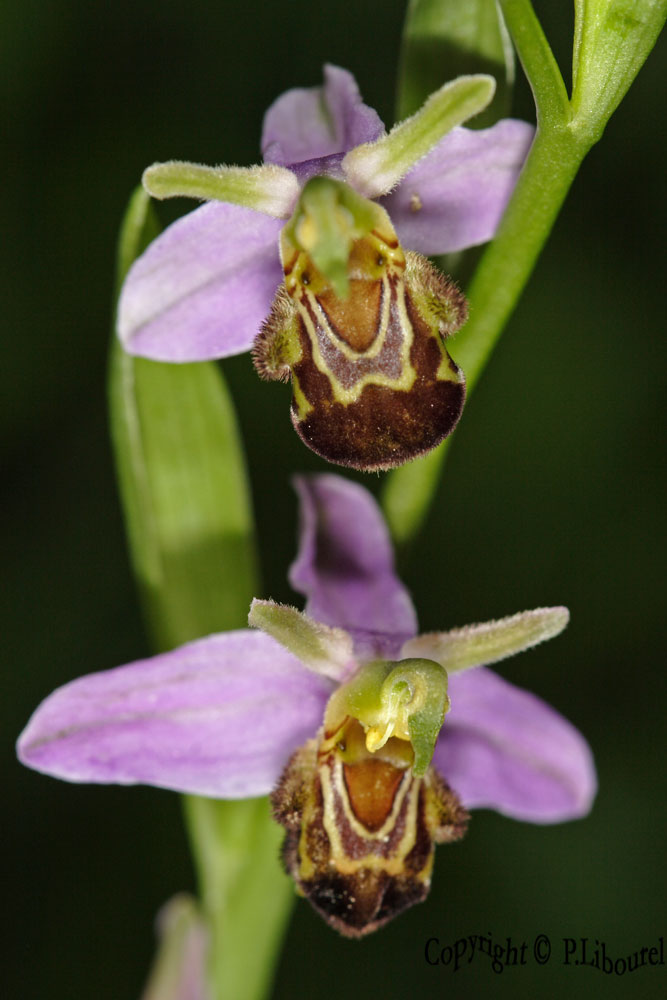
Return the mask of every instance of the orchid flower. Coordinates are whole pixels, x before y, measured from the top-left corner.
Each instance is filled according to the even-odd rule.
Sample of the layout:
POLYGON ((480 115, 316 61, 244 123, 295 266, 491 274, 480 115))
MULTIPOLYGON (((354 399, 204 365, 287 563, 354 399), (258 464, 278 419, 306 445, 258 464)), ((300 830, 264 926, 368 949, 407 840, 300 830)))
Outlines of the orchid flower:
POLYGON ((19 759, 32 768, 70 781, 152 785, 217 798, 253 797, 271 792, 275 818, 286 827, 284 861, 300 890, 329 923, 348 936, 360 936, 380 926, 408 906, 425 898, 430 885, 435 843, 454 840, 464 834, 470 808, 493 808, 508 816, 535 823, 552 823, 583 816, 590 808, 597 782, 589 745, 571 724, 537 697, 508 683, 484 666, 558 634, 569 620, 566 608, 539 609, 481 625, 418 636, 416 616, 409 594, 395 573, 389 536, 376 502, 363 487, 330 474, 297 480, 301 509, 300 546, 288 579, 307 599, 305 613, 267 601, 253 601, 248 629, 212 635, 151 658, 80 678, 55 691, 37 709, 18 742, 19 759))
POLYGON ((209 202, 170 226, 131 267, 119 300, 118 335, 129 353, 164 361, 184 362, 226 357, 252 348, 257 371, 267 379, 293 379, 292 422, 306 444, 330 462, 368 470, 392 468, 433 448, 455 428, 465 399, 465 378, 444 347, 444 339, 464 323, 468 310, 462 293, 422 255, 452 252, 487 241, 494 235, 533 137, 531 125, 508 118, 485 130, 468 130, 460 124, 483 109, 493 96, 495 82, 488 76, 460 77, 430 96, 421 110, 387 134, 376 112, 362 102, 354 77, 343 69, 326 65, 322 88, 289 90, 265 114, 261 145, 265 164, 254 167, 209 167, 174 161, 149 167, 143 176, 146 189, 158 199, 178 195, 203 198, 209 202))

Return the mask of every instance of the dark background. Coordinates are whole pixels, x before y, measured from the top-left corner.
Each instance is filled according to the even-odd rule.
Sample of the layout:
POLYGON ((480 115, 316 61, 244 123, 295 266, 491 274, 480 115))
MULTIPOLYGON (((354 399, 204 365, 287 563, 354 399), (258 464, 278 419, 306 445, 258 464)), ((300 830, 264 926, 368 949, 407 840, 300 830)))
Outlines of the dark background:
MULTIPOLYGON (((587 996, 592 988, 617 996, 664 996, 665 968, 646 968, 618 981, 589 968, 562 968, 562 937, 586 936, 619 957, 666 936, 664 836, 665 713, 663 583, 665 556, 661 391, 664 383, 665 42, 663 38, 581 171, 530 285, 462 421, 431 516, 402 566, 426 629, 451 627, 548 603, 568 603, 573 623, 559 640, 504 666, 504 675, 549 699, 588 736, 597 758, 601 790, 592 816, 577 823, 540 828, 479 811, 463 844, 439 850, 431 899, 364 944, 341 941, 298 902, 275 983, 276 998, 343 992, 345 996, 587 996), (456 973, 424 964, 424 941, 490 932, 497 941, 529 942, 527 966, 495 975, 483 957, 456 973), (530 950, 537 933, 549 934, 555 950, 549 965, 537 967, 530 950)), ((107 433, 105 377, 116 230, 128 196, 145 164, 177 156, 207 162, 256 162, 263 109, 288 86, 319 84, 324 60, 353 70, 366 100, 390 123, 403 3, 377 0, 253 4, 131 0, 105 4, 76 0, 17 0, 5 7, 3 115, 8 141, 4 161, 2 430, 5 603, 2 715, 5 817, 2 993, 11 998, 137 998, 152 955, 154 913, 171 894, 194 886, 177 796, 158 790, 70 786, 24 770, 13 759, 13 742, 35 706, 52 688, 80 674, 136 658, 148 652, 127 561, 107 433)), ((225 363, 247 441, 268 594, 289 601, 284 572, 294 552, 295 503, 287 480, 293 471, 324 467, 300 445, 289 424, 287 388, 259 384, 246 356, 225 363)), ((537 4, 565 71, 569 69, 570 6, 537 4)), ((516 113, 531 118, 531 100, 523 84, 516 94, 516 113)))

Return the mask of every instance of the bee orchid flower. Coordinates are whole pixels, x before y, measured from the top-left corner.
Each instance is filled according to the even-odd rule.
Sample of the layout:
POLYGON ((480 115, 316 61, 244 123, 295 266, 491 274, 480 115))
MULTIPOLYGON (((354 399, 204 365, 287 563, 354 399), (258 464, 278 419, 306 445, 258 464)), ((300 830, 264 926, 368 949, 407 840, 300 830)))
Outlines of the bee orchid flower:
POLYGON ((248 629, 212 635, 151 658, 75 680, 51 694, 37 709, 17 743, 20 760, 34 769, 69 781, 151 785, 215 798, 241 798, 271 794, 275 818, 286 828, 283 858, 300 891, 333 927, 354 938, 370 932, 429 893, 435 844, 455 840, 465 832, 469 809, 489 808, 530 823, 554 823, 586 815, 597 785, 591 751, 581 734, 549 705, 490 671, 487 665, 557 635, 569 620, 566 608, 538 609, 480 625, 419 636, 411 597, 395 573, 389 536, 376 502, 363 487, 328 474, 297 480, 301 509, 300 545, 289 579, 307 598, 305 613, 268 601, 253 601, 248 629))
POLYGON ((266 379, 292 379, 292 422, 306 445, 331 462, 366 470, 391 468, 430 450, 455 428, 465 399, 465 378, 443 343, 466 320, 467 308, 463 294, 423 256, 457 251, 492 238, 515 184, 534 134, 528 123, 507 119, 480 131, 460 125, 487 105, 496 87, 491 76, 460 77, 430 96, 422 109, 387 133, 376 112, 363 103, 352 74, 335 66, 325 66, 323 87, 291 90, 279 97, 265 115, 261 144, 264 163, 254 167, 210 167, 175 161, 153 165, 144 173, 144 186, 154 197, 190 196, 208 202, 172 225, 149 246, 129 271, 118 305, 118 333, 127 352, 156 360, 182 362, 225 357, 252 349, 257 372, 266 379))

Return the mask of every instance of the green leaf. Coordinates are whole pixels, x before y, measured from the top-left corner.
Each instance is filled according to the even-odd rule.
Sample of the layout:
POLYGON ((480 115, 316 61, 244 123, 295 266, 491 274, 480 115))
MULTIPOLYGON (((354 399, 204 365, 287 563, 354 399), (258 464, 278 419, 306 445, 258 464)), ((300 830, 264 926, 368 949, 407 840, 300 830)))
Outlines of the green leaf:
MULTIPOLYGON (((233 408, 222 375, 213 363, 180 365, 152 362, 127 356, 114 337, 110 361, 110 398, 112 435, 131 558, 155 647, 164 650, 211 632, 244 626, 257 581, 253 520, 244 458, 233 408)), ((278 864, 279 827, 272 822, 267 799, 233 802, 190 798, 186 812, 210 938, 209 969, 214 999, 257 1000, 265 995, 292 896, 291 885, 278 864)), ((118 287, 132 262, 159 231, 146 193, 140 189, 132 198, 121 231, 118 254, 118 287)))
POLYGON ((474 120, 473 127, 486 127, 509 113, 514 74, 514 54, 509 38, 495 0, 410 0, 403 32, 397 115, 399 120, 415 112, 429 94, 438 89, 445 80, 464 75, 485 73, 495 76, 497 87, 493 102, 474 120))
MULTIPOLYGON (((176 365, 138 359, 126 354, 114 337, 110 367, 111 430, 132 561, 151 634, 158 649, 166 649, 211 632, 244 625, 256 583, 256 564, 253 521, 247 477, 233 406, 220 372, 214 363, 176 365)), ((134 196, 124 224, 119 247, 119 274, 124 274, 132 260, 146 245, 157 229, 147 195, 140 191, 134 196)))
POLYGON ((629 88, 652 48, 667 18, 667 0, 575 0, 575 33, 573 59, 573 81, 572 108, 577 122, 582 126, 594 129, 597 138, 629 88))
POLYGON ((111 361, 112 430, 132 560, 151 633, 158 648, 165 649, 213 631, 244 625, 255 585, 255 558, 249 493, 233 410, 221 375, 214 364, 171 365, 129 357, 118 344, 114 344, 111 361))

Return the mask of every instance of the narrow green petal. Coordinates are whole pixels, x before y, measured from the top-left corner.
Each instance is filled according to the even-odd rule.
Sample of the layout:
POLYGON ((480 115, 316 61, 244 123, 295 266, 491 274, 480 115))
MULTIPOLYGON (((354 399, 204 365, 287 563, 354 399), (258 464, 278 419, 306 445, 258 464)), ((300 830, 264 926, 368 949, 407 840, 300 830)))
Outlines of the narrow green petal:
POLYGON ((249 167, 214 167, 179 161, 170 161, 165 163, 156 163, 145 170, 142 179, 143 186, 153 198, 162 199, 180 196, 220 201, 240 205, 277 218, 288 218, 299 193, 299 184, 294 174, 286 168, 275 165, 265 165, 249 167))
POLYGON ((344 630, 330 627, 315 621, 293 607, 256 599, 252 603, 248 619, 249 625, 260 629, 274 638, 313 671, 339 681, 353 660, 352 638, 344 630))
POLYGON ((428 633, 410 640, 403 646, 402 655, 412 657, 424 657, 438 662, 450 673, 497 662, 556 636, 565 628, 569 620, 569 610, 564 607, 535 609, 497 620, 440 633, 428 633))
POLYGON ((460 77, 446 84, 428 98, 420 110, 394 127, 391 132, 372 143, 363 144, 350 151, 343 160, 343 169, 349 182, 366 197, 375 198, 387 193, 453 128, 475 115, 486 107, 493 97, 496 85, 493 77, 485 75, 460 77))

